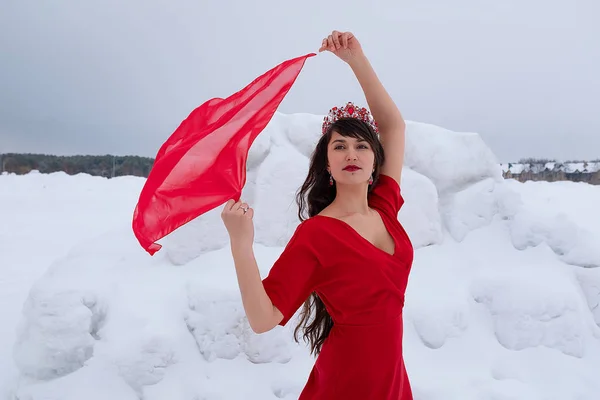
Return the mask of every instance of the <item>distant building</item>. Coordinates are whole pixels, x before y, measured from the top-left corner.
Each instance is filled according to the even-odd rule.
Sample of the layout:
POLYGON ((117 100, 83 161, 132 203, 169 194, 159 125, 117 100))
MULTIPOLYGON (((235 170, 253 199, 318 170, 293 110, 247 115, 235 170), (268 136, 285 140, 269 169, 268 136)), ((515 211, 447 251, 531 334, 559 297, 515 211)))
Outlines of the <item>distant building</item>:
POLYGON ((505 179, 514 179, 523 182, 530 180, 535 181, 547 181, 551 182, 558 181, 567 181, 584 182, 596 185, 600 185, 600 160, 593 162, 584 162, 570 163, 550 162, 513 163, 501 164, 502 173, 505 179))

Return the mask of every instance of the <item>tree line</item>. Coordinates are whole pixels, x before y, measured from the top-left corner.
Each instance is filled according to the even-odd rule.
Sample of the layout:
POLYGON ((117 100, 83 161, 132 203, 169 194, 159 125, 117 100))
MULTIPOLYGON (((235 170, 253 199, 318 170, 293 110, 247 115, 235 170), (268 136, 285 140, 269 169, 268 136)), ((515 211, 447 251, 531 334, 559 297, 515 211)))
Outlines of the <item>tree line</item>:
POLYGON ((19 174, 27 174, 33 170, 37 170, 41 173, 50 173, 62 171, 70 175, 74 175, 79 173, 83 173, 96 176, 113 177, 129 175, 143 177, 148 177, 154 162, 154 158, 136 156, 90 155, 61 156, 41 154, 5 153, 0 155, 0 172, 5 172, 19 174))

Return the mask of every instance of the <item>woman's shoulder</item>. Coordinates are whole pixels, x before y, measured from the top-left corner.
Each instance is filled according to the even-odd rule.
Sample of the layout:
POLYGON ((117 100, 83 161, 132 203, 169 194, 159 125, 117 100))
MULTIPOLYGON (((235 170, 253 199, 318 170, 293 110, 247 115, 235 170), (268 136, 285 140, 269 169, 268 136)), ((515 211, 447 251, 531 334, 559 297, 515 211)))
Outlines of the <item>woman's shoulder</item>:
POLYGON ((302 220, 295 228, 291 240, 309 240, 311 236, 315 231, 315 223, 312 217, 307 219, 302 220))
POLYGON ((308 218, 300 222, 296 228, 293 236, 295 240, 303 242, 310 243, 312 248, 316 250, 321 248, 321 244, 327 242, 331 230, 329 220, 333 217, 328 217, 324 215, 317 214, 317 215, 308 218))
POLYGON ((391 189, 395 191, 400 191, 400 186, 398 182, 393 178, 389 176, 384 174, 380 174, 378 177, 377 182, 371 193, 375 192, 378 189, 391 189))
POLYGON ((404 199, 401 193, 400 186, 396 180, 388 175, 380 174, 374 187, 368 195, 370 205, 394 216, 397 214, 404 203, 404 199))
POLYGON ((324 215, 318 214, 317 215, 309 217, 300 222, 296 228, 296 232, 303 235, 308 236, 314 235, 319 233, 322 229, 323 218, 327 218, 324 215))
POLYGON ((330 228, 324 225, 328 221, 323 221, 321 217, 315 216, 306 219, 300 222, 296 227, 290 239, 287 244, 285 249, 292 252, 297 255, 301 253, 303 258, 311 257, 322 265, 326 264, 328 250, 330 246, 331 240, 330 228))

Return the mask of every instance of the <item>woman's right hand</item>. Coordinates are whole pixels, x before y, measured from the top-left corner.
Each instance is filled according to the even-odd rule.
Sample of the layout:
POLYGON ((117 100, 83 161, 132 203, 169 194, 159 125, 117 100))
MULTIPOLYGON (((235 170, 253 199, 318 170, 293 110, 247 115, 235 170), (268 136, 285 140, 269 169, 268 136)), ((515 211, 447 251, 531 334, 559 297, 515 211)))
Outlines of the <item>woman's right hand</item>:
POLYGON ((237 245, 245 245, 252 246, 254 240, 253 209, 249 207, 247 203, 240 201, 235 202, 233 199, 229 199, 222 210, 221 217, 228 232, 230 237, 231 243, 237 245))
POLYGON ((357 38, 350 32, 340 32, 334 30, 329 36, 323 39, 319 52, 325 51, 329 51, 331 52, 347 63, 351 64, 356 59, 364 56, 362 48, 357 38))

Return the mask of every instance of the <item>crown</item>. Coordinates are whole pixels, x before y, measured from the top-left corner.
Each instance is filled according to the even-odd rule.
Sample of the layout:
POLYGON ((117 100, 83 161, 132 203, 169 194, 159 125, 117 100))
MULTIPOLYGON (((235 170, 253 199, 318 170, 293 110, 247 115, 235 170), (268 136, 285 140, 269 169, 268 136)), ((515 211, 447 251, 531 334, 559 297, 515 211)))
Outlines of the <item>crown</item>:
POLYGON ((344 107, 333 107, 324 118, 322 129, 322 134, 325 134, 333 123, 342 118, 355 118, 369 124, 377 134, 378 132, 378 127, 370 112, 366 108, 362 107, 360 108, 355 106, 352 102, 348 102, 344 107))

